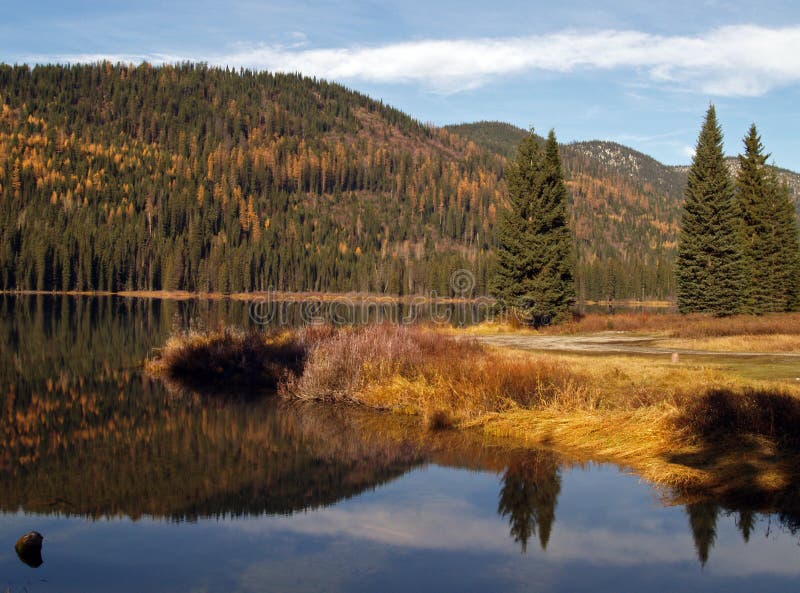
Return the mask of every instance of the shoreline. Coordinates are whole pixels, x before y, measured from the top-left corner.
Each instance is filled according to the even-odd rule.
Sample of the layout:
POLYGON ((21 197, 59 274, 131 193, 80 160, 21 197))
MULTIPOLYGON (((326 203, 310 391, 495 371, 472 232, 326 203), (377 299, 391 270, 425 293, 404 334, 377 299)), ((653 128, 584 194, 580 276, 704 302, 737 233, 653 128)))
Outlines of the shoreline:
MULTIPOLYGON (((493 305, 496 299, 487 295, 471 297, 454 297, 415 295, 390 295, 378 293, 306 291, 302 292, 284 291, 259 291, 226 293, 216 292, 194 292, 178 290, 172 291, 160 290, 154 291, 142 290, 120 291, 84 291, 72 290, 68 291, 22 290, 0 290, 0 296, 63 296, 102 297, 117 296, 125 298, 155 299, 180 301, 191 300, 230 300, 245 301, 266 298, 289 302, 338 302, 350 300, 361 302, 427 304, 431 303, 454 304, 470 304, 493 305)), ((670 309, 676 306, 675 301, 665 300, 629 300, 607 301, 587 300, 578 302, 576 306, 605 307, 622 307, 628 309, 643 307, 649 309, 670 309)))
POLYGON ((377 293, 367 293, 353 292, 343 293, 321 292, 260 291, 227 293, 215 292, 161 291, 50 291, 28 290, 0 290, 0 296, 61 296, 84 297, 112 297, 181 301, 194 300, 225 301, 254 301, 264 299, 286 302, 352 302, 419 304, 439 303, 444 304, 470 304, 493 305, 494 299, 486 296, 470 298, 458 297, 428 297, 421 295, 389 295, 377 293))
POLYGON ((614 463, 658 486, 668 488, 681 496, 712 495, 756 501, 762 506, 800 487, 800 439, 795 431, 800 418, 800 385, 744 378, 719 368, 660 360, 617 356, 592 357, 567 353, 528 352, 482 345, 465 334, 462 339, 430 328, 397 328, 388 325, 346 329, 324 328, 286 331, 266 337, 228 330, 214 333, 189 333, 171 337, 156 359, 147 362, 147 372, 180 388, 236 385, 237 378, 247 384, 273 382, 284 399, 338 404, 414 417, 428 430, 475 430, 489 437, 509 438, 521 447, 544 447, 587 460, 614 463))

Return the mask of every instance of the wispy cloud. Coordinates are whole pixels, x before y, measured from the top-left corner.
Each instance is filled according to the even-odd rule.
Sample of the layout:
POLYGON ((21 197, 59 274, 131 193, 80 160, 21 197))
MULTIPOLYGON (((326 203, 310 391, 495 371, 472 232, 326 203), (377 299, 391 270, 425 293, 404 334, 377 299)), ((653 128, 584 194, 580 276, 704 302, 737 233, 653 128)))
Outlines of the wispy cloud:
MULTIPOLYGON (((381 504, 345 504, 288 517, 274 517, 226 522, 221 525, 244 532, 274 538, 276 533, 292 533, 307 536, 334 538, 337 548, 349 541, 359 540, 387 546, 437 551, 464 551, 519 555, 519 546, 509 534, 508 522, 500 516, 487 516, 484 510, 456 498, 444 497, 438 500, 416 503, 412 508, 401 506, 389 509, 381 504)), ((555 523, 547 551, 550 562, 579 562, 607 566, 627 566, 666 563, 695 562, 696 552, 689 530, 678 531, 659 522, 660 517, 650 508, 630 509, 626 516, 628 526, 587 525, 579 521, 559 520, 555 523)), ((747 547, 733 526, 733 518, 722 519, 718 527, 722 535, 713 552, 714 569, 726 576, 771 573, 781 575, 798 575, 797 565, 789 560, 793 551, 782 536, 772 539, 753 549, 747 547)))
POLYGON ((411 41, 380 46, 313 49, 300 44, 239 47, 227 54, 183 56, 161 54, 134 56, 110 56, 96 55, 31 57, 28 61, 80 62, 105 58, 136 61, 145 59, 158 63, 186 60, 199 60, 218 65, 293 72, 338 80, 360 80, 372 82, 417 84, 438 92, 451 93, 481 87, 496 77, 538 72, 570 74, 592 71, 628 70, 654 83, 716 96, 759 96, 775 88, 800 82, 800 26, 773 28, 749 25, 725 26, 697 36, 664 36, 635 31, 606 30, 591 32, 567 31, 531 37, 411 41))

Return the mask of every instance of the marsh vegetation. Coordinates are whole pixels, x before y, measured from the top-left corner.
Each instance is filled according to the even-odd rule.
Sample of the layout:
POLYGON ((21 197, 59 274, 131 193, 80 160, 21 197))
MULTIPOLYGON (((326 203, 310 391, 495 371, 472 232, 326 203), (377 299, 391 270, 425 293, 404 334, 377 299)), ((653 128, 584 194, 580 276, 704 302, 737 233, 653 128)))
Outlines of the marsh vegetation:
MULTIPOLYGON (((382 324, 338 329, 328 327, 262 335, 211 332, 171 338, 150 368, 179 379, 182 372, 191 380, 198 379, 198 368, 184 358, 197 358, 195 347, 200 344, 206 373, 231 368, 240 373, 244 354, 256 342, 265 354, 279 353, 265 365, 281 369, 270 376, 270 385, 277 378, 278 392, 286 399, 345 404, 415 416, 432 429, 471 429, 516 439, 521 443, 553 446, 591 458, 617 462, 634 469, 648 480, 686 492, 711 491, 768 498, 796 485, 799 476, 796 469, 800 446, 796 428, 800 419, 800 389, 792 384, 750 380, 712 367, 620 356, 591 357, 513 351, 485 346, 469 336, 446 334, 429 327, 382 324), (283 365, 281 356, 289 343, 294 367, 283 365)), ((698 319, 698 326, 685 325, 685 335, 723 330, 716 320, 698 319)), ((741 321, 744 328, 756 331, 777 321, 762 318, 757 324, 741 321)))

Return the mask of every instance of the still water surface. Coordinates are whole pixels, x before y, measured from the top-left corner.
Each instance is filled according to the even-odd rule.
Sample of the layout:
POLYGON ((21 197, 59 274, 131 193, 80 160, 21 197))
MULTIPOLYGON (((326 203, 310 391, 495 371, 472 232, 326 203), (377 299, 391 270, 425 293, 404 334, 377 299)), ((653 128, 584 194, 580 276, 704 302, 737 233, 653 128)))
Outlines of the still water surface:
POLYGON ((187 591, 794 591, 800 589, 800 536, 796 513, 766 515, 704 501, 666 506, 661 493, 610 465, 577 465, 546 451, 521 451, 474 435, 425 433, 411 421, 337 409, 280 405, 263 393, 231 398, 204 398, 172 390, 141 375, 138 365, 176 324, 250 323, 246 305, 239 303, 183 303, 102 298, 0 297, 0 592, 187 591), (45 535, 41 566, 33 568, 20 561, 13 547, 18 537, 33 529, 45 535))

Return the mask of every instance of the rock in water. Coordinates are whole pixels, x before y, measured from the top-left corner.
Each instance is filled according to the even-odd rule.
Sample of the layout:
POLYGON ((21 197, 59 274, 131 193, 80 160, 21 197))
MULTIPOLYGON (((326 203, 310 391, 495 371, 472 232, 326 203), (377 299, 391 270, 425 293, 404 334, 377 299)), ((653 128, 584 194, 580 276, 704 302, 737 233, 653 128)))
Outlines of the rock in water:
POLYGON ((41 534, 35 531, 31 531, 18 539, 15 545, 15 549, 18 556, 21 561, 29 566, 36 568, 43 564, 43 560, 41 555, 42 543, 44 538, 41 534))

